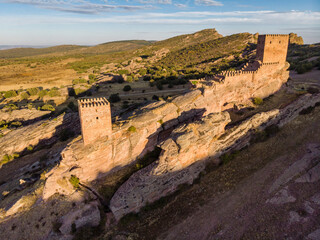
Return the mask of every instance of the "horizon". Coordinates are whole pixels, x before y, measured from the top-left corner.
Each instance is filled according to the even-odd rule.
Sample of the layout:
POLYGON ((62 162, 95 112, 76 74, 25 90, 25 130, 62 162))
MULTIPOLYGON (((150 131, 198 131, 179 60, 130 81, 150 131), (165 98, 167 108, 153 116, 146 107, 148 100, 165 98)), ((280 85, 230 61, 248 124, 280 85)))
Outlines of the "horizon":
POLYGON ((136 40, 159 41, 179 35, 193 33, 205 29, 214 28, 224 36, 242 32, 266 34, 281 34, 297 33, 308 44, 320 42, 320 3, 315 0, 307 0, 302 3, 296 0, 292 1, 281 1, 271 0, 267 2, 252 0, 240 0, 236 2, 229 0, 125 0, 112 1, 108 0, 0 0, 0 27, 2 31, 2 36, 0 40, 0 45, 48 46, 67 45, 83 45, 90 46, 115 41, 136 40))

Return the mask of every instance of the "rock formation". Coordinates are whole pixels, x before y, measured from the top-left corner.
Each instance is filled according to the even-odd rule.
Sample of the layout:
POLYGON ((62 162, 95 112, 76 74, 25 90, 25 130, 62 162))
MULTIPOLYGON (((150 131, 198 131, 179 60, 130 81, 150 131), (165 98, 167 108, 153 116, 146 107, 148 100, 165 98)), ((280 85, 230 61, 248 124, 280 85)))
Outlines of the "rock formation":
POLYGON ((304 43, 303 38, 294 33, 290 33, 289 36, 289 40, 290 44, 292 44, 303 45, 304 43))
MULTIPOLYGON (((286 47, 288 43, 288 35, 267 35, 261 37, 257 55, 262 57, 258 60, 245 66, 242 71, 225 72, 210 79, 199 80, 193 90, 168 102, 160 101, 147 105, 125 122, 113 127, 111 136, 102 137, 93 143, 84 146, 81 139, 74 140, 62 153, 62 162, 47 174, 48 177, 43 195, 46 200, 56 192, 65 194, 69 191, 56 183, 61 178, 69 179, 71 175, 77 176, 81 182, 88 184, 94 180, 118 170, 123 167, 133 163, 161 142, 163 134, 169 133, 175 126, 198 119, 204 116, 212 116, 207 119, 215 118, 210 113, 217 113, 232 108, 237 104, 248 104, 254 96, 263 98, 279 90, 288 78, 288 70, 289 64, 285 62, 286 47), (279 55, 272 54, 275 49, 279 51, 279 55), (268 40, 272 38, 272 44, 268 40)), ((228 116, 222 115, 226 119, 219 123, 221 127, 212 131, 221 131, 222 125, 227 123, 228 116)))
POLYGON ((294 119, 303 109, 315 106, 316 103, 320 103, 320 94, 314 95, 308 94, 300 98, 283 109, 277 109, 257 114, 245 121, 239 125, 224 131, 224 127, 230 120, 228 113, 224 112, 215 114, 211 114, 197 122, 184 125, 172 132, 169 139, 160 144, 162 151, 160 155, 159 160, 132 175, 126 183, 121 186, 115 194, 110 203, 110 207, 116 218, 119 219, 123 216, 131 212, 138 212, 140 208, 176 191, 179 185, 187 183, 191 184, 204 168, 206 160, 219 157, 226 152, 241 149, 249 144, 251 139, 255 132, 263 130, 272 125, 281 127, 288 122, 294 119))

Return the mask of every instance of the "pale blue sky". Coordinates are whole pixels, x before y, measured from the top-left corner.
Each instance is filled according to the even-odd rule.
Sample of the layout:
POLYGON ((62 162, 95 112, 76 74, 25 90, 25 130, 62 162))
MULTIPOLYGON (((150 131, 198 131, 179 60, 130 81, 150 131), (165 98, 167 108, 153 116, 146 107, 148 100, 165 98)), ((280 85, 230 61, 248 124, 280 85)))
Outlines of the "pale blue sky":
POLYGON ((0 45, 43 45, 76 44, 91 45, 110 41, 134 39, 161 40, 177 35, 194 32, 207 28, 216 28, 220 34, 227 35, 240 32, 261 33, 286 33, 295 32, 302 36, 307 43, 320 42, 320 0, 314 0, 216 0, 0 0, 0 45))

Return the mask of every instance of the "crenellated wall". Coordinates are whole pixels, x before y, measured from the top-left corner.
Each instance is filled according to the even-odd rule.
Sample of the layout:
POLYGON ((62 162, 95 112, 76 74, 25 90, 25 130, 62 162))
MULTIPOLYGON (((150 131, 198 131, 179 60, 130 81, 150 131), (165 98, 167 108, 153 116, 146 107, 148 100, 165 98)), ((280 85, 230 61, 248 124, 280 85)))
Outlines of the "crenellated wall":
POLYGON ((67 194, 65 187, 56 185, 57 180, 63 177, 67 180, 71 175, 75 175, 88 184, 95 180, 132 163, 159 144, 164 138, 160 136, 180 124, 213 113, 217 113, 232 108, 236 105, 245 105, 250 102, 252 98, 257 97, 264 98, 278 91, 288 79, 289 75, 288 69, 289 64, 285 62, 272 62, 264 63, 259 60, 246 65, 241 71, 228 71, 209 79, 203 79, 197 80, 196 88, 185 94, 177 97, 168 102, 161 101, 150 104, 140 109, 138 113, 121 126, 115 127, 111 134, 111 119, 107 118, 101 125, 90 126, 95 122, 96 113, 100 116, 110 114, 110 105, 101 105, 101 112, 94 111, 99 108, 90 101, 91 107, 79 107, 81 120, 87 116, 90 120, 81 121, 83 128, 86 132, 83 136, 89 135, 93 137, 92 144, 83 145, 81 139, 75 139, 62 153, 62 160, 59 166, 55 168, 49 173, 44 192, 45 200, 56 192, 67 194), (128 130, 132 125, 136 131, 128 130))

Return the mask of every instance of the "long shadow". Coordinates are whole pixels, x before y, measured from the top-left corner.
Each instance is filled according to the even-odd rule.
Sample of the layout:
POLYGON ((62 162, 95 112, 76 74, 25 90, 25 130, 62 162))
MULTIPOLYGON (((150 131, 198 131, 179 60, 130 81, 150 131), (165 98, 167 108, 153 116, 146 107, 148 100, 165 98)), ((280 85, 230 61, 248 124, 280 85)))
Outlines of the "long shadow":
MULTIPOLYGON (((6 196, 1 195, 2 200, 9 197, 15 193, 24 189, 30 187, 40 179, 40 176, 43 171, 49 171, 59 163, 61 159, 60 154, 62 151, 72 139, 80 134, 80 121, 77 113, 66 113, 64 116, 61 124, 56 127, 54 132, 50 138, 45 138, 40 140, 37 145, 33 146, 32 150, 25 149, 19 153, 19 158, 13 160, 2 166, 0 170, 0 188, 9 192, 6 196), (17 181, 22 178, 25 183, 19 185, 12 189, 6 189, 6 183, 10 185, 13 181, 17 181), (61 145, 54 150, 49 150, 60 141, 61 145), (44 152, 40 157, 37 153, 40 151, 44 152), (25 160, 29 159, 29 161, 25 160)), ((15 201, 10 203, 7 208, 13 205, 15 201)))

